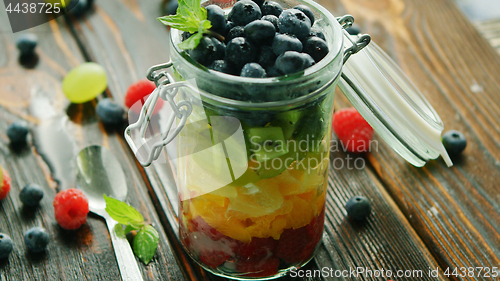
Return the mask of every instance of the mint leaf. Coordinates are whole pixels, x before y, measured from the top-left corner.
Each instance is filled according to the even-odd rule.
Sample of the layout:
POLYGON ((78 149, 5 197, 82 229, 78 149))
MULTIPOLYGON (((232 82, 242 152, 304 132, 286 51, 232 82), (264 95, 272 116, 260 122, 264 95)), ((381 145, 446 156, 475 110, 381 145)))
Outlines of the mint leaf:
POLYGON ((179 0, 178 3, 179 6, 175 15, 166 16, 158 18, 160 22, 173 28, 193 34, 197 32, 197 37, 191 39, 191 37, 187 40, 178 45, 181 49, 194 49, 199 43, 203 34, 207 32, 212 26, 211 22, 207 18, 207 12, 205 8, 200 5, 201 0, 179 0))
POLYGON ((179 47, 180 48, 184 50, 190 50, 196 48, 203 36, 203 34, 201 33, 196 33, 178 45, 179 47))
POLYGON ((120 237, 124 237, 125 235, 123 228, 123 225, 121 224, 116 224, 114 228, 115 233, 120 237))
POLYGON ((116 221, 121 224, 130 225, 136 229, 140 229, 144 224, 144 219, 142 215, 134 208, 126 203, 110 197, 103 195, 104 199, 105 199, 106 205, 105 211, 116 221))
POLYGON ((133 245, 133 252, 141 261, 147 265, 151 260, 155 254, 158 245, 159 237, 158 233, 155 228, 150 225, 146 225, 140 230, 134 238, 133 245))

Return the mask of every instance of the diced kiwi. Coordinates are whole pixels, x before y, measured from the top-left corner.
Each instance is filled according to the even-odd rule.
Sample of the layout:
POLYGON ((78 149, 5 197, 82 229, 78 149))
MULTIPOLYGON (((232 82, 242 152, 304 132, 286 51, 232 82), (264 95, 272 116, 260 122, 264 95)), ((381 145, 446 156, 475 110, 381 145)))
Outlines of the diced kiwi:
POLYGON ((290 140, 297 127, 297 125, 302 115, 302 111, 298 110, 292 110, 290 111, 282 112, 276 115, 275 118, 272 123, 273 125, 281 127, 283 131, 284 137, 286 140, 290 140))
POLYGON ((282 129, 279 127, 255 127, 247 130, 247 138, 249 142, 247 146, 249 145, 253 153, 254 157, 258 162, 262 162, 279 157, 288 153, 288 150, 282 129))

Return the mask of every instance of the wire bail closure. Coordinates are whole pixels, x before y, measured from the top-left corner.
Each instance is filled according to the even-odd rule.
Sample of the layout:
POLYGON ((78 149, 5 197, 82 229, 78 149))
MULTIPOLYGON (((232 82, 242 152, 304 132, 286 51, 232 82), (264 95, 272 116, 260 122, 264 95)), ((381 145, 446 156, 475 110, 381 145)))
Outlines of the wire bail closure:
POLYGON ((360 51, 364 48, 371 42, 371 38, 369 34, 358 35, 358 40, 354 41, 349 34, 346 29, 352 26, 354 22, 354 17, 351 15, 346 15, 337 18, 337 20, 343 29, 344 37, 348 39, 351 42, 352 46, 348 48, 344 51, 343 64, 345 64, 351 55, 355 54, 360 51))
POLYGON ((142 166, 147 167, 160 156, 163 147, 169 143, 178 135, 185 125, 188 118, 192 111, 192 105, 189 101, 183 100, 176 103, 174 99, 180 88, 185 87, 197 92, 197 89, 187 82, 175 82, 170 74, 165 70, 173 65, 171 61, 151 67, 148 71, 147 79, 154 82, 157 88, 153 92, 148 98, 144 104, 139 115, 139 119, 135 123, 130 125, 126 128, 124 137, 134 153, 138 152, 140 148, 143 148, 148 156, 145 161, 138 160, 142 166), (166 124, 165 131, 161 135, 161 139, 153 144, 150 148, 147 143, 146 136, 146 130, 149 124, 155 107, 159 98, 168 102, 173 111, 166 124), (140 146, 138 148, 132 138, 132 130, 139 129, 140 146), (173 132, 169 132, 176 118, 180 120, 179 123, 173 132))

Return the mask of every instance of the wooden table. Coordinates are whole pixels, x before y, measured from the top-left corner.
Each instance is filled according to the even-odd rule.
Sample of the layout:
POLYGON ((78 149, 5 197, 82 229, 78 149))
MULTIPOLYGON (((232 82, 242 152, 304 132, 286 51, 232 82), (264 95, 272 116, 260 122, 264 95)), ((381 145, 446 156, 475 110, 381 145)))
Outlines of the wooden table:
MULTIPOLYGON (((363 170, 330 170, 325 232, 322 247, 307 269, 328 267, 342 270, 359 267, 389 270, 423 270, 424 276, 418 280, 445 280, 444 270, 459 267, 500 267, 500 57, 450 0, 317 0, 338 16, 349 13, 355 17, 363 32, 367 33, 401 66, 436 109, 448 129, 456 129, 464 132, 468 140, 468 147, 452 168, 447 168, 441 159, 429 162, 424 168, 415 168, 401 158, 376 136, 380 143, 378 151, 360 156, 367 164, 363 170), (354 223, 346 219, 344 204, 352 195, 362 194, 372 199, 373 214, 366 223, 354 223), (439 269, 439 278, 427 277, 428 268, 439 269)), ((218 280, 195 265, 183 251, 175 236, 174 200, 170 201, 163 186, 169 186, 169 179, 160 165, 144 169, 138 164, 122 137, 122 130, 103 127, 94 115, 95 101, 80 105, 69 104, 62 94, 61 80, 70 69, 86 61, 96 61, 108 70, 109 87, 105 94, 122 103, 127 88, 133 81, 143 78, 148 67, 168 60, 168 30, 155 20, 161 15, 160 0, 97 0, 93 11, 80 19, 62 17, 31 30, 39 35, 39 61, 34 69, 25 69, 18 64, 18 53, 14 44, 16 36, 10 33, 5 11, 0 13, 0 163, 12 177, 12 190, 9 197, 0 203, 0 232, 8 233, 15 242, 14 252, 7 261, 0 261, 0 280, 121 280, 105 222, 91 214, 87 222, 79 231, 64 231, 55 223, 52 202, 59 187, 51 173, 58 175, 60 188, 72 187, 71 177, 67 177, 65 159, 53 159, 49 148, 44 157, 40 154, 40 147, 58 148, 59 143, 46 143, 20 148, 10 146, 5 131, 9 124, 20 119, 28 120, 34 131, 43 131, 48 119, 30 106, 36 98, 38 102, 49 101, 53 112, 68 133, 60 138, 73 151, 91 144, 100 144, 110 149, 119 159, 126 171, 129 190, 128 202, 140 210, 159 232, 161 237, 157 255, 147 267, 139 263, 145 280, 218 280), (26 252, 21 233, 34 226, 44 226, 50 234, 51 242, 45 255, 34 255, 26 252), (40 207, 33 210, 23 207, 18 198, 20 187, 35 181, 45 189, 45 196, 40 207)), ((336 108, 350 106, 339 91, 336 100, 336 108)), ((347 280, 384 280, 388 278, 348 277, 347 280)), ((483 277, 468 277, 462 279, 495 280, 483 277)), ((344 152, 334 152, 332 157, 345 157, 344 152)), ((417 280, 412 277, 394 278, 394 280, 417 280)), ((303 278, 303 280, 322 280, 326 278, 303 278)))

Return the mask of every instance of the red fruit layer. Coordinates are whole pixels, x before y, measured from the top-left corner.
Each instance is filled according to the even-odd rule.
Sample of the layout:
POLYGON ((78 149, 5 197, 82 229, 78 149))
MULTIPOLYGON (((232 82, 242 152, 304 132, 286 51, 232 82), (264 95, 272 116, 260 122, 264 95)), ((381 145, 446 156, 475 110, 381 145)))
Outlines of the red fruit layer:
POLYGON ((322 211, 318 216, 314 217, 308 225, 297 229, 285 229, 278 241, 271 237, 267 238, 253 238, 251 242, 246 244, 224 235, 208 224, 200 216, 188 221, 188 226, 181 225, 180 236, 184 245, 199 257, 200 261, 211 268, 215 268, 223 264, 230 259, 235 262, 237 270, 243 273, 250 273, 244 276, 251 277, 261 277, 273 275, 277 273, 280 259, 289 264, 295 264, 307 261, 312 255, 322 236, 324 220, 324 207, 322 211), (204 239, 200 235, 210 238, 210 240, 204 239), (232 251, 234 255, 228 254, 232 251), (208 244, 207 241, 213 241, 208 244))

